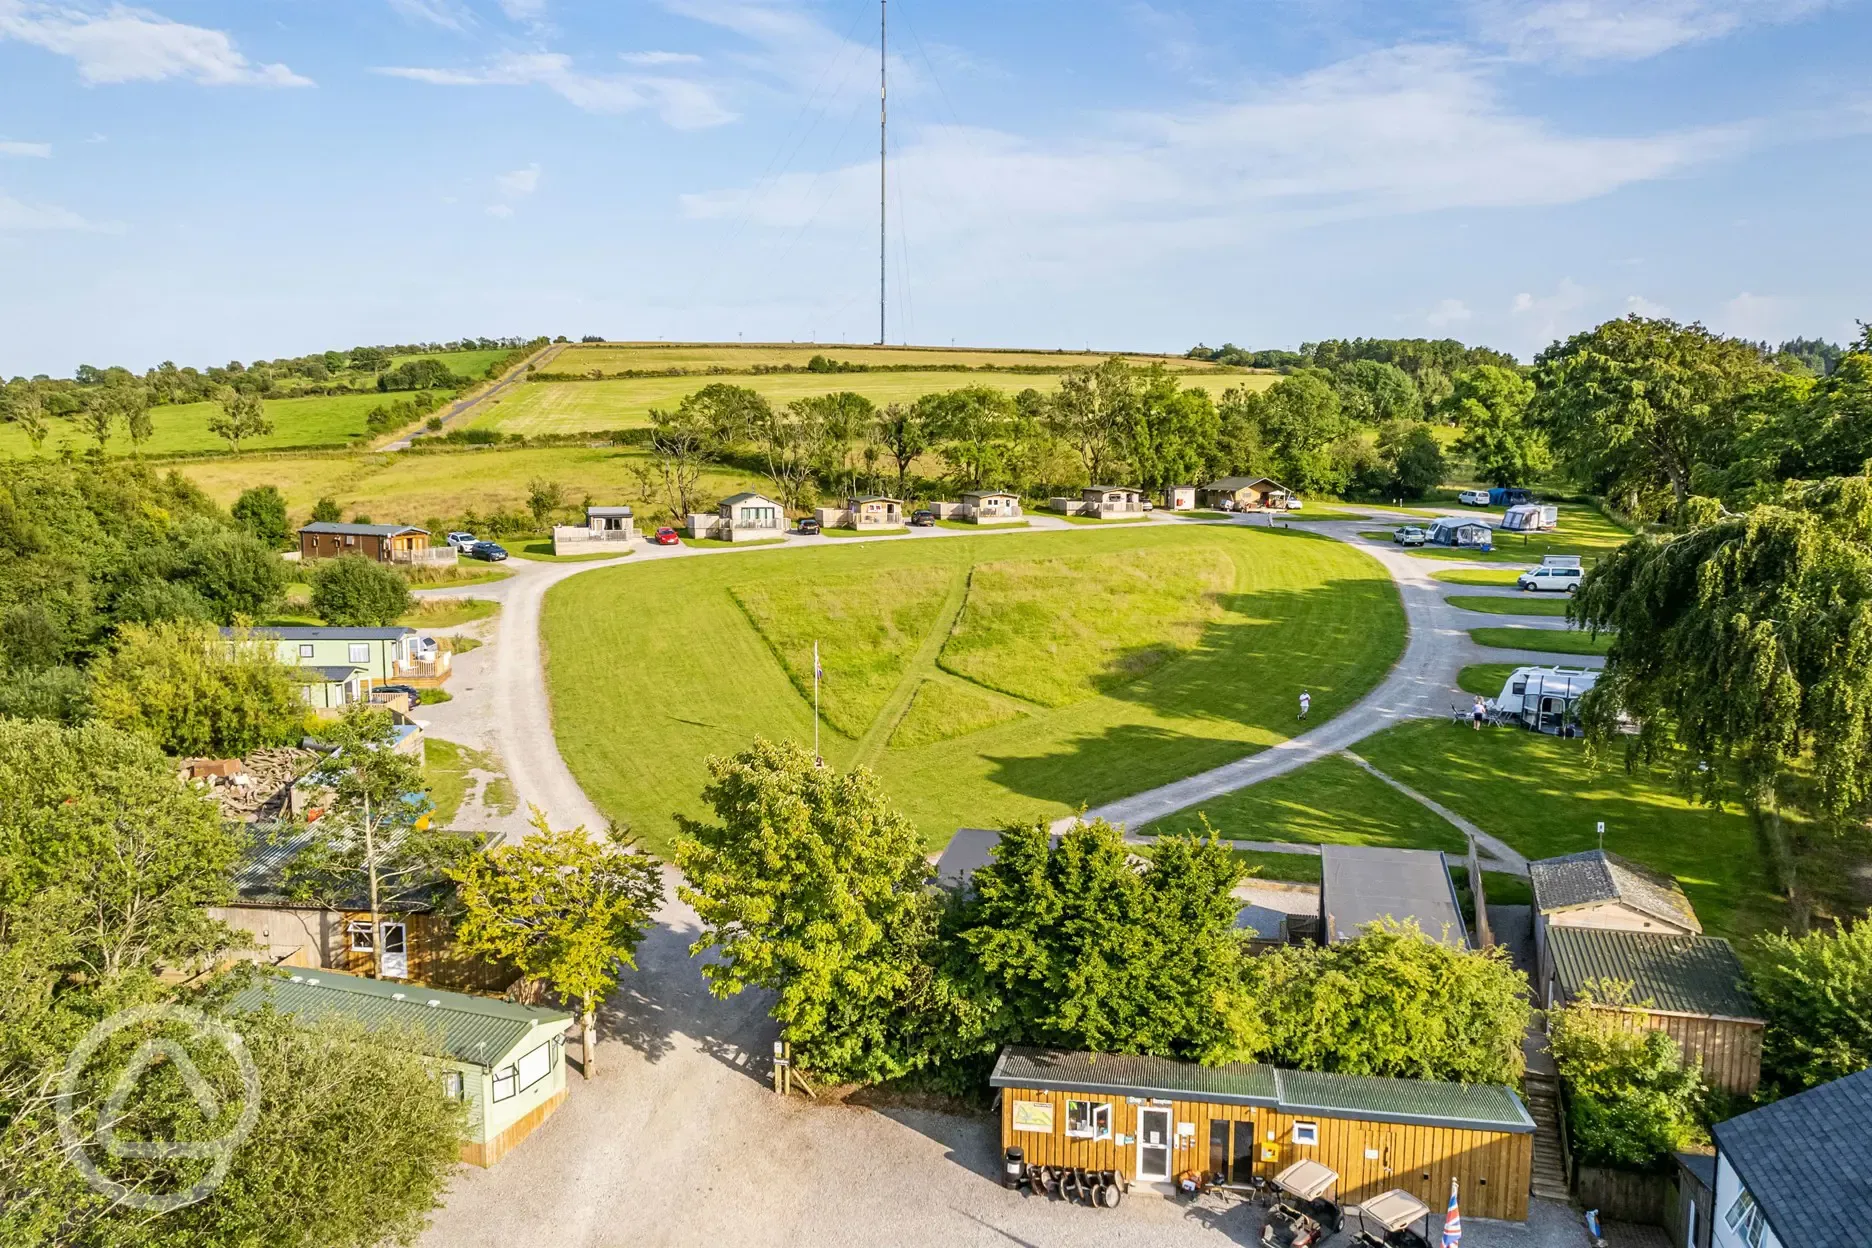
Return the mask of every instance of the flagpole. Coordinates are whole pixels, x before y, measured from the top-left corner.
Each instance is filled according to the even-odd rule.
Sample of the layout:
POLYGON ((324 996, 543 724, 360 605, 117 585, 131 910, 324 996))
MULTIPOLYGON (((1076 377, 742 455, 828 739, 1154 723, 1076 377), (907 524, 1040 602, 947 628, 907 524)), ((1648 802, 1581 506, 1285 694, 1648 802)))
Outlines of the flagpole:
POLYGON ((820 760, 820 728, 819 717, 821 668, 819 652, 819 644, 815 640, 814 647, 814 756, 816 765, 820 760))

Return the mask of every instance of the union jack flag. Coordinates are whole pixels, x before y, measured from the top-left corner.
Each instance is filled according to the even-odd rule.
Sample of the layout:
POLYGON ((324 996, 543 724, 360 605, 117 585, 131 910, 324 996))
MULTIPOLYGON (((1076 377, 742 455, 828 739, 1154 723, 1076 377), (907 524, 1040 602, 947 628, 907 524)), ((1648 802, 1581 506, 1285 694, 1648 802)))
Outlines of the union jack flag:
POLYGON ((1462 1229, 1458 1198, 1458 1189, 1457 1180, 1452 1178, 1451 1194, 1442 1235, 1442 1248, 1458 1248, 1462 1235, 1462 1229))

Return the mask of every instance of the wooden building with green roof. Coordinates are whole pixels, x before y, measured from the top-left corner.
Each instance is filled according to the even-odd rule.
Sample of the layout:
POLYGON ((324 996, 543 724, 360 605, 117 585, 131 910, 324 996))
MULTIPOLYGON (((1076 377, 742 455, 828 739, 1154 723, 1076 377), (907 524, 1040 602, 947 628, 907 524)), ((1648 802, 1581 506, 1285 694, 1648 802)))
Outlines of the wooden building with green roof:
POLYGON ((1207 1173, 1215 1181, 1239 1184, 1272 1177, 1298 1160, 1319 1161, 1340 1175, 1333 1198, 1349 1204, 1400 1188, 1434 1207, 1447 1200, 1451 1178, 1460 1179, 1464 1211, 1471 1216, 1520 1221, 1527 1217, 1535 1123, 1510 1087, 1291 1071, 1253 1062, 1208 1066, 1166 1058, 1012 1047, 1003 1050, 989 1081, 999 1092, 1003 1148, 1020 1147, 1027 1163, 1117 1171, 1130 1182, 1167 1185, 1186 1173, 1207 1173))
POLYGON ((417 1036, 434 1056, 446 1094, 467 1104, 467 1134, 462 1146, 462 1160, 477 1166, 491 1166, 546 1120, 567 1097, 564 1037, 570 1014, 410 984, 365 978, 327 970, 307 970, 288 975, 268 974, 236 996, 230 1008, 245 1012, 267 1008, 298 1019, 343 1018, 397 1038, 417 1036))

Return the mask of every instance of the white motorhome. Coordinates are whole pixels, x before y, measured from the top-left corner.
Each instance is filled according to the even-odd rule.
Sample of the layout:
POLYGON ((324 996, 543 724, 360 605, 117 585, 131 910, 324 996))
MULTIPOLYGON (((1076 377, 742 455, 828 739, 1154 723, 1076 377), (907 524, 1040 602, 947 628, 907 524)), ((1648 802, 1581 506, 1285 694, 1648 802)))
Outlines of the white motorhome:
POLYGON ((1500 717, 1517 722, 1529 729, 1551 735, 1571 736, 1577 733, 1578 700, 1594 687, 1601 673, 1597 669, 1529 666, 1516 668, 1493 703, 1500 717))

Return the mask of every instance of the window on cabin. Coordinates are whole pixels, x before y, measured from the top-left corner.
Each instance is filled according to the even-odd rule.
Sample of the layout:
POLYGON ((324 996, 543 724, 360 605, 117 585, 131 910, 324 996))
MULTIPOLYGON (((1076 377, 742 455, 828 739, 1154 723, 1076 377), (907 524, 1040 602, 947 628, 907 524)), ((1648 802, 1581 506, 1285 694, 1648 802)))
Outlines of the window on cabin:
POLYGON ((520 1091, 530 1088, 545 1078, 551 1069, 550 1044, 542 1044, 521 1057, 516 1064, 520 1091))
POLYGON ((1112 1106, 1106 1103, 1084 1100, 1067 1099, 1066 1104, 1066 1137, 1100 1140, 1111 1138, 1112 1106))
POLYGON ((518 1089, 518 1078, 515 1066, 508 1066, 494 1073, 492 1081, 492 1101, 497 1103, 513 1097, 518 1089))
POLYGON ((370 658, 369 647, 368 643, 351 643, 348 648, 349 661, 355 664, 368 663, 370 658))
POLYGON ((347 926, 350 948, 353 952, 371 952, 374 948, 374 931, 371 923, 367 921, 351 921, 347 926))
POLYGON ((1307 1122, 1295 1122, 1292 1128, 1292 1142, 1296 1145, 1317 1146, 1319 1142, 1319 1128, 1317 1123, 1307 1122))
POLYGON ((465 1089, 465 1082, 461 1072, 449 1070, 442 1072, 442 1088, 444 1096, 448 1099, 458 1101, 464 1099, 465 1089))
POLYGON ((1759 1248, 1764 1236, 1765 1221, 1762 1211, 1749 1192, 1745 1188, 1739 1192, 1726 1217, 1729 1226, 1736 1236, 1752 1248, 1759 1248))
POLYGON ((303 643, 298 646, 298 654, 301 659, 309 659, 315 657, 315 645, 308 643, 303 643))

